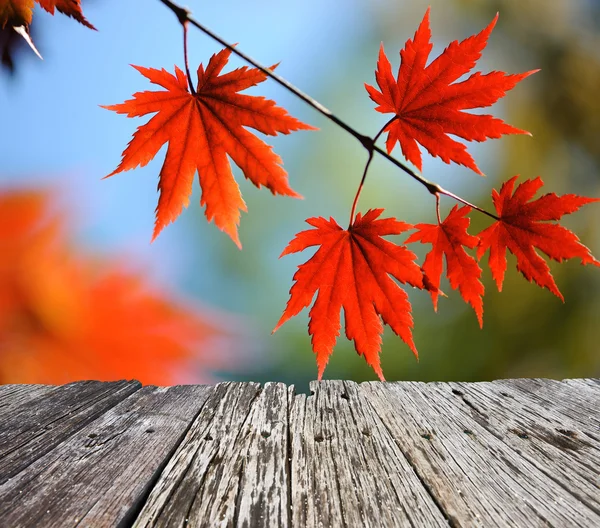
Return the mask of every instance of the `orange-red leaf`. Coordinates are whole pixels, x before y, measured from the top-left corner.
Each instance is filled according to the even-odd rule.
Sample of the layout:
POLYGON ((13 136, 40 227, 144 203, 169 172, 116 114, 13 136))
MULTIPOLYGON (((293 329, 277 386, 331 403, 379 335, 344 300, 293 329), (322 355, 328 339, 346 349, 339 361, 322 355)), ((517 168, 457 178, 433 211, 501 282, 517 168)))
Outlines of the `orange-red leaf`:
POLYGON ((452 289, 458 289, 464 300, 474 308, 481 327, 483 323, 483 301, 484 287, 480 280, 482 271, 475 258, 467 254, 463 247, 476 248, 479 238, 466 233, 471 220, 465 216, 471 211, 469 207, 462 207, 454 206, 446 219, 440 224, 420 224, 414 225, 418 232, 411 234, 405 243, 419 242, 432 244, 432 250, 427 254, 423 266, 423 270, 434 287, 430 292, 436 312, 439 292, 440 280, 443 268, 443 257, 446 257, 447 276, 452 289))
POLYGON ((517 175, 503 184, 499 194, 494 188, 492 195, 495 208, 500 219, 479 234, 478 259, 482 257, 489 247, 489 265, 500 292, 507 266, 506 257, 506 248, 517 257, 517 268, 530 282, 534 281, 541 287, 545 287, 562 300, 564 299, 554 281, 547 264, 534 249, 539 249, 552 259, 560 262, 575 257, 580 258, 582 264, 600 265, 587 247, 580 243, 578 237, 572 232, 556 223, 547 223, 560 219, 563 215, 573 213, 584 205, 600 200, 570 194, 559 196, 553 193, 546 194, 535 200, 531 200, 544 183, 540 177, 522 182, 512 194, 517 175))
POLYGON ((43 9, 54 15, 55 9, 68 16, 73 18, 80 23, 91 29, 95 29, 94 26, 89 23, 84 16, 81 9, 81 0, 36 0, 43 9))
POLYGON ((21 26, 30 24, 32 19, 32 13, 34 5, 34 0, 2 0, 0 3, 0 30, 7 26, 21 26))
POLYGON ((317 298, 310 312, 309 333, 312 337, 312 348, 317 357, 318 377, 321 378, 340 331, 340 311, 344 308, 346 336, 355 343, 356 350, 383 380, 379 357, 383 327, 381 319, 417 353, 412 336, 413 319, 407 294, 392 278, 419 288, 424 288, 422 271, 414 262, 416 256, 405 247, 396 245, 381 237, 399 234, 413 227, 394 218, 378 219, 384 209, 369 210, 363 217, 359 212, 349 230, 343 230, 332 217, 329 221, 321 217, 308 219, 307 223, 315 228, 298 233, 280 256, 301 251, 312 246, 320 246, 314 255, 296 271, 286 308, 274 331, 291 318, 310 305, 316 292, 317 298))
MULTIPOLYGON (((26 26, 31 23, 34 4, 34 0, 2 0, 0 3, 0 30, 6 26, 26 26)), ((56 10, 68 16, 73 18, 82 24, 92 29, 96 29, 86 19, 83 14, 81 9, 80 0, 35 0, 44 9, 53 15, 56 10)))
POLYGON ((189 202, 194 174, 198 172, 202 192, 201 205, 206 205, 206 217, 229 235, 236 244, 241 247, 237 230, 241 210, 246 211, 246 206, 232 172, 228 156, 241 168, 244 174, 257 187, 265 186, 274 194, 300 197, 288 184, 287 174, 281 166, 282 159, 273 152, 272 148, 245 128, 250 127, 268 135, 287 134, 296 130, 313 128, 290 116, 273 101, 257 96, 244 95, 239 92, 266 80, 267 76, 257 69, 243 67, 220 75, 230 56, 230 50, 225 49, 212 56, 206 69, 201 64, 197 70, 198 80, 196 94, 190 94, 186 75, 175 66, 175 76, 163 70, 134 66, 139 72, 165 90, 134 93, 134 98, 123 103, 104 107, 131 117, 156 113, 147 123, 139 127, 123 154, 121 164, 108 176, 148 164, 165 143, 169 143, 165 161, 160 172, 159 195, 153 240, 166 225, 175 220, 189 202))
POLYGON ((214 353, 212 340, 226 337, 225 326, 214 316, 178 301, 165 291, 159 290, 140 274, 129 271, 113 260, 96 261, 73 250, 66 242, 66 221, 56 215, 49 196, 40 192, 10 191, 0 193, 0 329, 0 383, 49 383, 58 384, 81 379, 138 379, 144 383, 169 384, 181 382, 183 374, 188 373, 187 380, 208 381, 210 369, 222 369, 228 365, 223 355, 214 353))
POLYGON ((489 115, 474 115, 461 110, 490 106, 502 97, 520 81, 535 71, 512 75, 497 71, 483 75, 479 72, 473 73, 468 79, 457 83, 458 79, 473 69, 487 43, 488 38, 497 20, 498 16, 481 32, 460 42, 453 41, 438 58, 426 66, 432 47, 428 8, 423 20, 414 36, 414 40, 408 39, 401 53, 401 62, 397 77, 393 76, 390 63, 381 45, 375 76, 379 90, 369 85, 365 86, 371 98, 377 105, 376 110, 382 113, 391 113, 397 116, 386 128, 388 135, 386 145, 389 154, 399 141, 404 156, 421 171, 422 167, 421 155, 417 142, 426 148, 431 155, 439 157, 446 163, 454 162, 470 168, 481 175, 481 172, 468 152, 465 145, 451 138, 449 134, 471 141, 484 141, 489 138, 498 138, 505 134, 527 133, 489 115))

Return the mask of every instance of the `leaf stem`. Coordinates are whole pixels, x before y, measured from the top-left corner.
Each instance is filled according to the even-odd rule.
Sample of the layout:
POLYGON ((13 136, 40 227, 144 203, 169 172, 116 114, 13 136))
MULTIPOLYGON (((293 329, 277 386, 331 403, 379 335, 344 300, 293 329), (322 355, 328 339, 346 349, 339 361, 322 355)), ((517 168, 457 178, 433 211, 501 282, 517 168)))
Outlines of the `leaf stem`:
POLYGON ((193 83, 189 68, 188 58, 187 39, 187 28, 188 30, 187 20, 182 22, 183 32, 183 40, 184 56, 185 68, 187 76, 189 88, 192 95, 196 95, 196 92, 193 83))
MULTIPOLYGON (((369 153, 369 159, 365 168, 367 169, 375 151, 411 177, 420 183, 433 195, 442 194, 450 197, 486 215, 498 220, 497 216, 474 205, 441 187, 437 184, 428 180, 408 166, 390 155, 383 149, 375 145, 375 140, 360 133, 320 103, 271 70, 258 62, 231 44, 191 17, 189 11, 169 0, 158 0, 173 12, 183 26, 188 22, 207 35, 228 49, 243 60, 259 70, 300 99, 358 140, 369 153)), ((366 169, 359 190, 359 195, 366 176, 366 169)), ((190 78, 188 70, 188 82, 191 82, 190 78)))
POLYGON ((378 139, 385 130, 393 121, 397 119, 397 116, 395 116, 387 122, 379 131, 372 140, 372 144, 370 148, 368 148, 369 156, 364 169, 363 174, 356 193, 351 210, 350 217, 349 230, 352 225, 354 221, 354 217, 359 198, 360 195, 365 182, 368 170, 373 158, 375 146, 375 144, 378 139))
POLYGON ((370 149, 368 159, 365 166, 362 177, 357 190, 352 206, 350 216, 350 220, 348 229, 349 231, 354 222, 354 217, 359 197, 363 188, 367 173, 369 167, 373 159, 374 152, 370 149))

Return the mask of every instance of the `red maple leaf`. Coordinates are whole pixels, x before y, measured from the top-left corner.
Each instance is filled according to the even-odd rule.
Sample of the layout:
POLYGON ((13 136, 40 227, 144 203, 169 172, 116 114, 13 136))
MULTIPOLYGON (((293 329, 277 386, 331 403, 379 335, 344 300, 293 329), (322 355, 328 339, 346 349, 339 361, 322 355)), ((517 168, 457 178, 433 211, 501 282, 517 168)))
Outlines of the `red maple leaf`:
POLYGON ((81 9, 81 0, 36 0, 40 5, 44 9, 53 15, 55 11, 55 9, 68 16, 73 18, 80 23, 91 29, 95 29, 94 26, 89 23, 84 16, 81 9))
POLYGON ((314 295, 318 292, 314 305, 310 311, 309 333, 312 337, 312 348, 317 357, 318 378, 321 378, 340 331, 340 311, 344 308, 346 336, 355 343, 356 350, 375 371, 380 379, 384 380, 379 358, 383 328, 380 316, 409 346, 416 356, 417 351, 412 338, 413 319, 407 293, 390 277, 418 288, 423 288, 423 273, 414 262, 416 256, 405 247, 396 245, 382 238, 382 236, 399 234, 413 227, 394 218, 378 219, 384 209, 369 210, 363 217, 359 212, 349 230, 343 230, 332 217, 329 221, 321 217, 308 219, 307 223, 315 228, 298 233, 280 256, 301 251, 311 246, 320 246, 314 255, 297 270, 286 308, 273 333, 289 319, 311 304, 314 295))
POLYGON ((210 58, 206 71, 201 63, 198 69, 198 83, 195 94, 190 93, 186 76, 179 68, 175 67, 175 76, 163 70, 133 66, 153 83, 161 86, 166 90, 138 92, 125 103, 104 107, 130 117, 156 113, 147 124, 139 126, 123 155, 122 163, 108 176, 148 164, 165 143, 169 143, 165 160, 160 173, 158 202, 153 240, 167 224, 175 220, 189 202, 194 174, 198 171, 202 192, 201 205, 206 205, 206 217, 229 235, 236 244, 241 247, 237 230, 241 210, 248 210, 233 176, 227 155, 241 168, 245 176, 257 187, 265 186, 274 194, 300 197, 288 184, 287 174, 281 166, 282 159, 273 152, 271 147, 243 127, 251 127, 267 135, 287 134, 296 130, 313 128, 290 116, 273 101, 257 96, 244 95, 237 92, 263 82, 268 77, 258 69, 243 67, 222 75, 220 73, 228 61, 231 51, 224 49, 210 58))
MULTIPOLYGON (((26 26, 31 24, 34 4, 34 0, 2 0, 0 7, 0 28, 4 28, 6 25, 15 26, 26 26)), ((96 29, 86 19, 83 14, 81 9, 80 0, 35 0, 42 8, 53 15, 56 10, 74 19, 91 29, 96 29)))
MULTIPOLYGON (((34 0, 0 0, 0 63, 12 73, 14 69, 13 50, 21 43, 26 43, 40 59, 42 58, 33 41, 31 33, 31 26, 33 14, 34 0)), ((55 9, 64 14, 71 17, 91 29, 96 29, 86 19, 81 11, 80 0, 35 0, 45 10, 54 15, 55 9)))
POLYGON ((484 287, 480 280, 482 271, 475 258, 467 254, 463 246, 473 249, 477 246, 479 239, 466 233, 471 220, 465 216, 471 211, 469 207, 462 207, 454 206, 446 219, 440 224, 420 224, 414 225, 418 232, 411 234, 405 243, 419 242, 432 244, 432 250, 427 254, 423 266, 423 270, 434 287, 430 292, 436 312, 439 290, 440 280, 443 268, 443 256, 446 258, 447 275, 450 285, 454 289, 458 288, 461 295, 466 302, 472 306, 476 313, 481 328, 483 324, 483 301, 484 287))
POLYGON ((545 287, 562 300, 565 301, 557 287, 546 263, 534 249, 538 248, 550 258, 559 262, 575 257, 580 258, 582 264, 600 265, 587 247, 580 243, 578 237, 571 231, 555 223, 547 223, 548 221, 559 220, 563 215, 573 213, 584 205, 600 200, 570 194, 559 196, 553 193, 546 194, 535 200, 530 201, 544 184, 540 177, 522 182, 512 194, 517 175, 503 184, 499 194, 494 188, 492 194, 493 202, 500 219, 479 234, 480 240, 477 253, 479 260, 490 248, 489 265, 500 292, 507 266, 506 257, 506 248, 517 257, 517 268, 530 282, 534 281, 541 287, 545 287))
POLYGON ((381 45, 375 76, 379 90, 367 84, 365 86, 372 100, 379 105, 376 110, 382 113, 392 113, 397 117, 384 129, 389 133, 386 142, 388 153, 392 151, 397 141, 401 144, 403 155, 421 171, 422 167, 421 155, 417 142, 426 148, 431 155, 439 157, 446 163, 455 162, 482 174, 463 144, 450 138, 448 134, 460 137, 468 141, 484 141, 489 138, 498 138, 505 134, 529 133, 513 127, 490 115, 474 115, 461 110, 490 106, 503 96, 521 80, 538 70, 512 75, 497 71, 483 75, 479 72, 473 73, 466 81, 454 82, 474 68, 499 15, 480 33, 461 42, 453 41, 443 53, 427 66, 427 61, 432 48, 428 9, 412 40, 407 40, 405 47, 400 53, 402 59, 396 80, 393 75, 390 63, 381 45))
POLYGON ((3 0, 0 4, 0 30, 7 26, 22 26, 31 23, 34 4, 34 0, 3 0))

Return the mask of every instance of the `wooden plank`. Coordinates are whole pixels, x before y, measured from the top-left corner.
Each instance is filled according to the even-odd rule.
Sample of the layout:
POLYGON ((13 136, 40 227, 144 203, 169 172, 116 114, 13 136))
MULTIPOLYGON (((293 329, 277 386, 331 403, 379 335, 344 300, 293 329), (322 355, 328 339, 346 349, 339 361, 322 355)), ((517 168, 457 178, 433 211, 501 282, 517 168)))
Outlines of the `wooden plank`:
POLYGON ((568 379, 562 380, 562 383, 572 386, 578 389, 584 388, 585 389, 591 390, 600 396, 600 379, 590 378, 583 378, 579 379, 568 379))
POLYGON ((48 392, 42 392, 25 404, 18 406, 14 412, 0 415, 0 484, 5 482, 90 422, 140 388, 140 383, 136 381, 103 382, 88 381, 64 385, 48 392))
POLYGON ((131 524, 155 480, 201 408, 212 388, 199 386, 178 386, 168 388, 144 387, 90 423, 0 487, 0 518, 3 526, 17 527, 42 526, 81 526, 108 527, 131 524))
POLYGON ((288 428, 288 388, 282 383, 267 383, 260 395, 253 404, 248 421, 249 427, 240 449, 245 453, 245 457, 242 476, 238 491, 236 524, 255 527, 288 526, 290 506, 289 499, 288 428))
MULTIPOLYGON (((14 413, 19 406, 26 404, 30 401, 48 393, 56 389, 56 386, 46 385, 26 384, 22 385, 14 384, 8 385, 0 385, 0 417, 4 416, 9 416, 14 413)), ((0 418, 0 428, 2 427, 0 418)))
POLYGON ((573 378, 571 379, 565 379, 561 381, 564 383, 573 384, 577 386, 581 384, 585 384, 597 389, 600 389, 600 378, 573 378))
POLYGON ((499 385, 518 390, 521 394, 533 401, 537 402, 542 406, 569 419, 578 423, 580 428, 590 437, 600 441, 600 412, 600 396, 594 390, 584 390, 569 384, 549 379, 512 379, 510 380, 500 380, 493 382, 499 385))
POLYGON ((585 436, 576 423, 563 416, 520 395, 517 391, 507 392, 507 387, 498 383, 462 383, 436 384, 434 388, 450 400, 454 394, 455 401, 465 414, 479 415, 478 422, 503 442, 512 447, 515 452, 529 461, 566 491, 576 497, 596 513, 600 513, 600 490, 599 486, 600 450, 600 443, 585 436))
POLYGON ((329 381, 311 383, 312 396, 299 395, 295 398, 290 412, 292 527, 344 526, 387 527, 404 526, 448 526, 445 517, 424 487, 392 437, 383 425, 355 384, 351 382, 329 381))
POLYGON ((185 524, 192 526, 287 526, 289 507, 287 456, 287 387, 281 383, 267 383, 263 389, 256 383, 227 383, 218 385, 178 449, 163 472, 134 526, 181 526, 185 524))
POLYGON ((586 526, 600 526, 600 516, 490 432, 470 413, 457 406, 456 398, 441 393, 432 385, 405 382, 385 384, 369 383, 361 385, 359 390, 364 394, 394 436, 398 444, 426 486, 446 512, 453 524, 464 526, 586 526))

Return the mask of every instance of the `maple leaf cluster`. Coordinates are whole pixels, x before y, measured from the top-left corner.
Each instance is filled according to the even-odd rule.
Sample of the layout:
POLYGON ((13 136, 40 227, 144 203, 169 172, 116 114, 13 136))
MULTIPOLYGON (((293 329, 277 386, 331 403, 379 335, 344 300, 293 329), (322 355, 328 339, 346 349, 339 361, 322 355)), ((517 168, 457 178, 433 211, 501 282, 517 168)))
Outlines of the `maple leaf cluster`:
POLYGON ((175 383, 181 374, 193 366, 204 382, 210 380, 208 369, 224 368, 224 359, 210 353, 210 342, 224 332, 199 311, 176 302, 152 286, 140 275, 127 270, 116 262, 95 260, 73 252, 66 244, 64 222, 52 212, 50 196, 40 192, 7 191, 0 194, 0 340, 0 383, 44 383, 59 384, 82 379, 113 380, 127 378, 162 385, 175 383))
MULTIPOLYGON (((379 357, 383 327, 379 317, 417 353, 412 337, 411 307, 406 294, 390 277, 417 288, 429 290, 436 311, 444 259, 449 283, 475 311, 479 324, 483 327, 483 294, 482 271, 478 262, 489 248, 489 265, 500 292, 506 268, 506 250, 516 256, 518 269, 526 279, 546 288, 564 301, 544 259, 536 252, 536 248, 558 262, 580 257, 582 264, 600 264, 571 231, 553 222, 587 204, 599 200, 572 195, 558 196, 553 193, 531 200, 544 183, 540 178, 523 182, 514 190, 516 175, 492 194, 497 216, 494 223, 475 237, 468 233, 470 206, 453 207, 446 219, 435 224, 417 224, 405 243, 419 242, 433 245, 420 270, 412 263, 416 256, 403 247, 380 238, 414 228, 393 218, 376 220, 384 210, 370 210, 363 218, 359 213, 347 231, 343 230, 333 219, 313 218, 306 221, 317 229, 302 232, 290 243, 281 256, 318 245, 318 252, 296 272, 287 307, 277 327, 311 303, 316 292, 317 298, 310 312, 309 328, 320 380, 339 334, 340 311, 343 306, 347 338, 353 340, 358 354, 363 355, 380 379, 384 380, 379 357), (464 248, 477 249, 477 259, 467 253, 464 248), (396 229, 382 230, 382 225, 394 225, 396 229), (336 236, 331 234, 334 225, 336 236)), ((447 163, 455 162, 482 174, 463 144, 451 138, 449 134, 468 140, 482 141, 508 134, 529 134, 489 115, 473 115, 462 110, 490 106, 523 79, 538 70, 515 75, 495 71, 485 75, 475 72, 462 82, 454 82, 473 69, 499 16, 481 32, 460 42, 452 42, 440 56, 426 65, 432 47, 428 10, 413 39, 407 41, 402 52, 397 78, 393 77, 390 64, 381 45, 375 76, 379 90, 366 84, 367 91, 380 113, 392 113, 395 117, 382 130, 388 133, 386 145, 389 154, 398 142, 405 157, 421 171, 422 163, 418 143, 447 163)))
MULTIPOLYGON (((436 195, 438 223, 412 226, 392 218, 381 218, 382 208, 354 215, 362 181, 352 208, 350 226, 345 230, 333 219, 309 218, 310 229, 297 234, 280 256, 316 247, 316 253, 297 270, 286 308, 274 331, 313 302, 308 329, 321 378, 341 329, 341 312, 343 308, 346 337, 354 342, 357 351, 383 380, 379 357, 384 322, 418 355, 412 336, 413 321, 408 296, 400 284, 429 291, 436 310, 445 260, 448 282, 474 310, 482 326, 484 288, 480 261, 489 249, 489 267, 500 291, 506 268, 506 250, 517 257, 517 269, 527 278, 562 298, 547 265, 536 249, 557 261, 578 257, 583 264, 600 265, 573 233, 555 222, 596 199, 572 195, 558 196, 551 193, 532 199, 543 184, 541 179, 527 180, 515 188, 516 176, 503 184, 500 192, 492 191, 496 214, 477 208, 495 221, 476 236, 467 232, 472 205, 402 166, 436 195), (405 243, 419 242, 433 246, 420 267, 415 256, 407 247, 386 240, 382 237, 399 234, 415 228, 405 243), (454 207, 442 222, 438 198, 445 194, 467 205, 454 207)), ((245 205, 232 173, 228 155, 256 187, 265 186, 274 194, 296 197, 278 156, 247 127, 267 135, 314 129, 294 118, 269 99, 238 93, 267 79, 267 74, 258 69, 244 67, 222 74, 232 51, 225 49, 212 56, 206 68, 199 66, 195 88, 186 64, 187 75, 176 66, 174 75, 164 70, 134 66, 141 74, 163 90, 138 92, 128 102, 104 107, 131 117, 155 114, 138 128, 123 154, 121 164, 108 176, 148 164, 166 142, 169 146, 159 177, 159 195, 153 239, 188 206, 194 175, 198 173, 206 215, 241 248, 237 230, 245 205)), ((388 156, 398 143, 406 160, 422 170, 421 146, 447 163, 456 163, 482 174, 464 143, 450 137, 479 142, 509 134, 530 134, 489 114, 472 114, 464 110, 489 107, 536 70, 518 74, 471 72, 479 59, 499 16, 479 33, 460 42, 454 41, 428 65, 432 45, 428 9, 417 31, 400 52, 400 66, 395 77, 382 44, 375 73, 376 86, 364 85, 378 112, 392 116, 373 141, 385 132, 388 156)), ((370 155, 363 177, 363 183, 375 148, 360 138, 370 155)))

